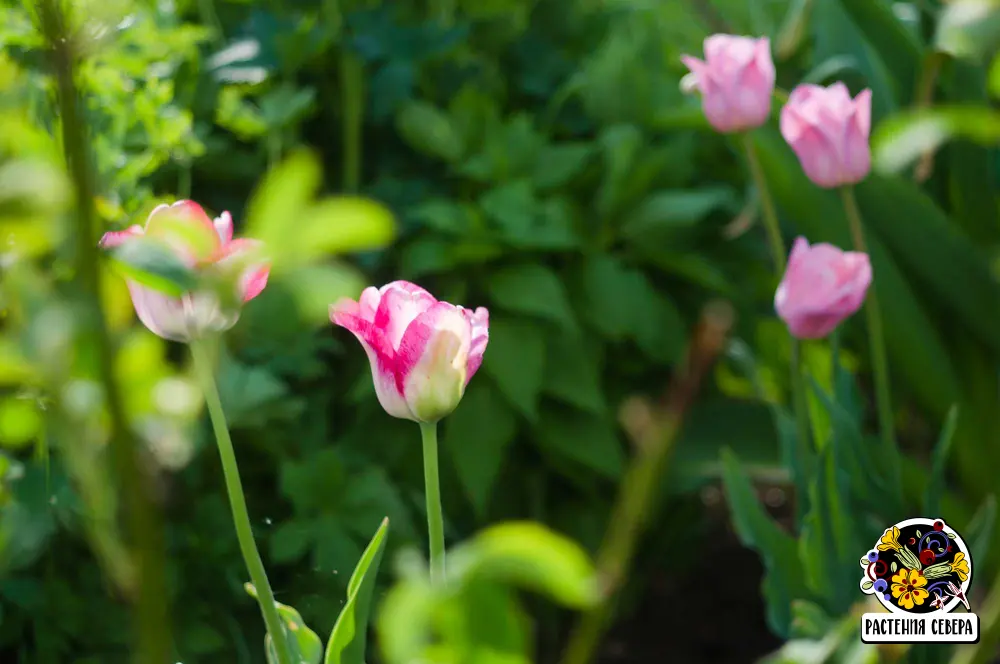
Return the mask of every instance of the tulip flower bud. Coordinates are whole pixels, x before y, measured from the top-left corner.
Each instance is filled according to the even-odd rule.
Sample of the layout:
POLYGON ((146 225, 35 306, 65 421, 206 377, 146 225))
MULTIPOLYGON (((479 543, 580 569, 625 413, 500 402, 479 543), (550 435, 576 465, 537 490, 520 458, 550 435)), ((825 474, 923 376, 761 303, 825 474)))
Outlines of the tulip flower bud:
POLYGON ((775 82, 775 70, 770 51, 770 44, 767 38, 758 39, 720 34, 709 36, 704 42, 705 61, 685 54, 680 58, 696 78, 695 83, 702 96, 702 108, 710 124, 719 132, 729 133, 742 131, 762 126, 769 118, 775 82))
POLYGON ((810 246, 804 237, 795 240, 785 273, 775 294, 775 308, 779 316, 787 325, 792 335, 801 339, 814 339, 826 337, 845 319, 855 313, 861 307, 872 280, 872 271, 867 253, 845 252, 829 244, 821 243, 810 246))
POLYGON ((344 300, 332 306, 330 312, 332 322, 351 331, 364 347, 370 362, 377 395, 380 403, 390 416, 420 422, 436 422, 453 411, 463 397, 466 386, 481 364, 488 340, 488 311, 481 307, 473 311, 438 300, 422 288, 406 281, 395 281, 379 289, 372 287, 366 288, 358 301, 344 300))
POLYGON ((867 176, 871 168, 869 138, 871 119, 871 90, 865 89, 852 100, 845 84, 838 82, 827 88, 806 83, 795 88, 781 111, 780 126, 782 134, 797 156, 806 175, 817 185, 824 188, 833 188, 860 182, 867 176))
POLYGON ((137 316, 150 331, 165 339, 187 342, 209 333, 223 331, 232 327, 238 320, 241 305, 259 295, 266 285, 271 267, 261 255, 262 246, 259 241, 247 239, 233 239, 233 222, 230 214, 225 212, 213 222, 198 204, 191 201, 180 201, 170 205, 161 205, 154 209, 147 219, 145 227, 134 225, 123 231, 105 233, 99 245, 104 248, 114 248, 140 237, 157 240, 202 277, 232 291, 232 297, 220 297, 220 293, 207 289, 172 297, 127 278, 127 284, 137 316))

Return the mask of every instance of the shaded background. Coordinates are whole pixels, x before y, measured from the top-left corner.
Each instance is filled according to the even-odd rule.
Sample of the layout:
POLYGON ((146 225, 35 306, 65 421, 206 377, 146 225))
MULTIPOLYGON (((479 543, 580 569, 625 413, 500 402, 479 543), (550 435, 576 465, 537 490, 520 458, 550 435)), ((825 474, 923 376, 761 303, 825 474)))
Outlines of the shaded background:
MULTIPOLYGON (((94 48, 80 76, 100 180, 99 211, 109 229, 140 220, 159 199, 192 197, 214 213, 231 210, 240 233, 246 202, 268 168, 301 146, 317 152, 324 166, 323 193, 358 192, 389 205, 399 221, 399 236, 387 249, 349 256, 339 290, 401 278, 416 281, 444 300, 491 309, 491 336, 484 365, 442 433, 442 475, 447 540, 457 543, 491 522, 526 518, 540 521, 596 550, 630 450, 616 415, 623 398, 661 393, 703 303, 716 297, 732 301, 740 314, 735 335, 756 356, 758 388, 730 358, 718 364, 683 432, 602 655, 605 662, 751 662, 782 645, 767 625, 760 559, 734 536, 720 482, 719 450, 732 447, 755 482, 756 493, 780 523, 793 528, 793 488, 781 458, 769 404, 788 401, 789 349, 783 326, 773 315, 774 276, 739 145, 709 130, 696 100, 680 93, 681 53, 700 55, 703 37, 716 31, 771 36, 781 89, 805 80, 873 88, 873 126, 925 101, 986 105, 995 36, 990 19, 949 27, 945 4, 868 0, 716 1, 460 0, 454 2, 265 0, 107 2, 83 7, 94 48)), ((366 358, 350 335, 323 322, 327 281, 304 294, 275 279, 230 333, 219 380, 259 541, 278 601, 289 598, 318 633, 328 634, 359 553, 384 514, 394 523, 387 561, 402 547, 423 544, 422 472, 416 427, 387 417, 375 399, 366 358)), ((868 183, 858 190, 879 270, 908 494, 922 496, 932 447, 948 407, 959 402, 962 412, 948 464, 944 514, 961 532, 975 512, 992 524, 1000 449, 997 398, 1000 310, 995 269, 998 241, 996 128, 986 124, 984 145, 958 140, 935 155, 930 179, 868 183)), ((35 662, 123 662, 129 637, 125 604, 108 593, 84 535, 88 513, 62 466, 48 455, 60 435, 25 422, 10 391, 0 421, 8 469, 0 531, 0 650, 6 661, 35 662)), ((261 662, 259 610, 242 589, 243 572, 207 424, 197 422, 182 434, 151 433, 166 530, 178 662, 261 662)), ((825 194, 810 187, 772 124, 756 136, 788 239, 800 233, 846 246, 846 225, 825 194)), ((43 117, 53 93, 29 7, 5 0, 0 45, 26 78, 4 98, 43 117)), ((112 280, 106 295, 116 332, 129 340, 129 386, 153 395, 132 408, 159 408, 153 379, 172 377, 187 360, 183 352, 135 330, 126 293, 112 280)), ((531 603, 540 662, 554 662, 572 617, 539 601, 531 603)), ((862 407, 870 394, 865 340, 858 320, 842 329, 843 360, 858 375, 862 407)), ((806 365, 822 384, 830 382, 830 349, 819 343, 806 345, 806 365)), ((907 134, 886 149, 905 152, 915 137, 907 134)), ((997 557, 981 560, 984 584, 997 557)))

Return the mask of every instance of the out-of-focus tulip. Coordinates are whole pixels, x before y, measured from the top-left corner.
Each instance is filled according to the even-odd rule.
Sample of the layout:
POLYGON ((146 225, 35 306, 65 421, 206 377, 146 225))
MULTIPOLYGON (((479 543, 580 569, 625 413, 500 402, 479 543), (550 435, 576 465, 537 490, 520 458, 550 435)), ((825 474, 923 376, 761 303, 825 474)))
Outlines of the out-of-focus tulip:
POLYGON ((806 175, 817 185, 825 189, 858 183, 867 176, 871 168, 869 137, 871 121, 871 90, 864 89, 852 100, 846 86, 840 81, 827 88, 806 83, 795 88, 781 111, 780 122, 781 132, 796 154, 806 175))
POLYGON ((710 124, 717 130, 724 133, 738 132, 758 127, 766 122, 770 113, 775 81, 775 70, 770 51, 769 39, 716 34, 704 40, 704 61, 688 55, 682 55, 681 60, 695 76, 695 83, 702 96, 702 108, 710 124))
POLYGON ((809 244, 805 238, 800 237, 795 240, 785 273, 775 295, 775 308, 780 318, 787 324, 791 334, 800 339, 814 339, 826 337, 845 319, 855 313, 861 307, 872 280, 872 272, 868 254, 845 251, 826 243, 809 244))
POLYGON ((395 281, 381 288, 369 287, 363 291, 358 301, 345 299, 329 308, 332 322, 351 331, 364 347, 370 362, 377 395, 382 406, 390 416, 421 422, 436 422, 454 410, 464 394, 466 386, 481 364, 488 341, 488 311, 481 306, 474 311, 437 300, 423 288, 405 281, 395 281))
POLYGON ((270 265, 261 255, 262 246, 259 241, 248 239, 233 239, 233 222, 230 214, 225 212, 213 221, 197 203, 185 200, 169 205, 160 205, 149 214, 145 227, 134 225, 123 231, 105 233, 99 245, 104 248, 117 247, 141 236, 160 241, 198 274, 212 273, 229 279, 235 291, 234 306, 223 305, 216 292, 209 290, 191 292, 175 297, 159 292, 128 279, 127 284, 137 316, 150 331, 163 338, 178 341, 190 341, 204 335, 229 329, 237 322, 240 314, 239 306, 260 294, 267 284, 270 265))

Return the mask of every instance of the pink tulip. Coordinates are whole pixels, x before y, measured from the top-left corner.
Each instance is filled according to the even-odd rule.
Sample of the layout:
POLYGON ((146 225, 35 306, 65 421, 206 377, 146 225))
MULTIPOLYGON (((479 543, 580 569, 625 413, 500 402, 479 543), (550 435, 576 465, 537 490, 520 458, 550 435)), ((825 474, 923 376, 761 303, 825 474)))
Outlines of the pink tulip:
POLYGON ((827 243, 809 244, 805 238, 798 236, 793 246, 785 273, 775 295, 775 308, 779 316, 787 324, 792 336, 803 339, 816 339, 825 337, 845 319, 855 313, 861 307, 872 280, 872 272, 868 255, 864 253, 845 251, 827 243))
POLYGON ((871 90, 865 89, 852 100, 846 86, 840 81, 827 88, 809 84, 800 85, 794 89, 781 112, 780 121, 781 132, 796 154, 806 175, 817 185, 824 188, 831 188, 858 183, 867 176, 871 167, 869 139, 871 120, 871 90))
POLYGON ((769 40, 765 38, 755 38, 716 34, 704 40, 704 61, 688 55, 681 56, 682 61, 694 75, 696 88, 701 92, 703 111, 708 121, 717 131, 725 133, 737 132, 758 127, 766 122, 770 114, 772 97, 775 83, 775 68, 771 57, 769 40))
MULTIPOLYGON (((262 243, 249 239, 233 239, 233 222, 230 214, 225 212, 213 221, 196 202, 183 200, 170 205, 159 205, 150 214, 144 227, 134 225, 123 231, 105 233, 99 245, 105 248, 117 247, 141 236, 159 240, 198 273, 232 274, 238 302, 244 303, 259 295, 267 284, 270 266, 260 255, 262 243)), ((129 279, 127 284, 137 316, 150 331, 163 338, 178 341, 189 341, 206 333, 225 331, 236 323, 240 313, 238 307, 223 307, 215 293, 208 291, 197 291, 174 297, 149 288, 129 279)))
POLYGON ((359 301, 344 299, 330 308, 331 321, 351 331, 362 344, 369 359, 379 402, 390 416, 420 422, 436 422, 454 410, 464 394, 465 387, 481 365, 488 340, 488 311, 481 306, 474 311, 437 300, 423 288, 405 281, 396 281, 380 288, 370 287, 363 290, 359 301))

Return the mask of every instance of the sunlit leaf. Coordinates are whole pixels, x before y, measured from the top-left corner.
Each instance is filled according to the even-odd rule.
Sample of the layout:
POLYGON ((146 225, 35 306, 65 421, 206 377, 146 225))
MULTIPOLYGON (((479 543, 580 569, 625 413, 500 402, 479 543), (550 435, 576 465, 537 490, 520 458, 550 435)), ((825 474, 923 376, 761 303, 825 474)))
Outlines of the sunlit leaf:
POLYGON ((587 554, 577 543, 536 523, 526 522, 510 522, 490 527, 477 535, 475 539, 456 549, 449 560, 449 574, 468 579, 486 579, 529 589, 548 596, 566 606, 580 608, 591 606, 600 597, 594 568, 587 554))
POLYGON ((295 234, 300 260, 304 261, 326 254, 339 254, 381 248, 393 240, 395 235, 395 219, 388 207, 369 199, 350 197, 336 197, 320 200, 290 232, 295 234))
POLYGON ((964 107, 944 107, 906 112, 891 117, 876 127, 872 140, 873 157, 876 168, 884 172, 894 172, 905 168, 927 152, 933 152, 949 141, 957 139, 967 139, 986 145, 1000 144, 1000 114, 986 107, 964 107))
POLYGON ((389 524, 388 519, 384 519, 360 559, 348 584, 347 599, 333 629, 327 646, 324 664, 365 664, 367 636, 367 628, 376 578, 383 553, 389 524))
POLYGON ((117 270, 125 277, 150 288, 177 297, 196 288, 198 282, 196 274, 176 253, 159 241, 146 237, 136 237, 111 250, 110 254, 117 270))
MULTIPOLYGON (((294 664, 319 664, 322 656, 322 642, 316 633, 307 626, 298 611, 292 607, 275 601, 275 606, 285 629, 289 642, 289 646, 298 660, 294 664)), ((265 636, 265 650, 268 660, 268 664, 277 664, 278 661, 270 634, 265 636)), ((246 583, 243 588, 255 599, 259 599, 255 587, 250 583, 246 583)))

